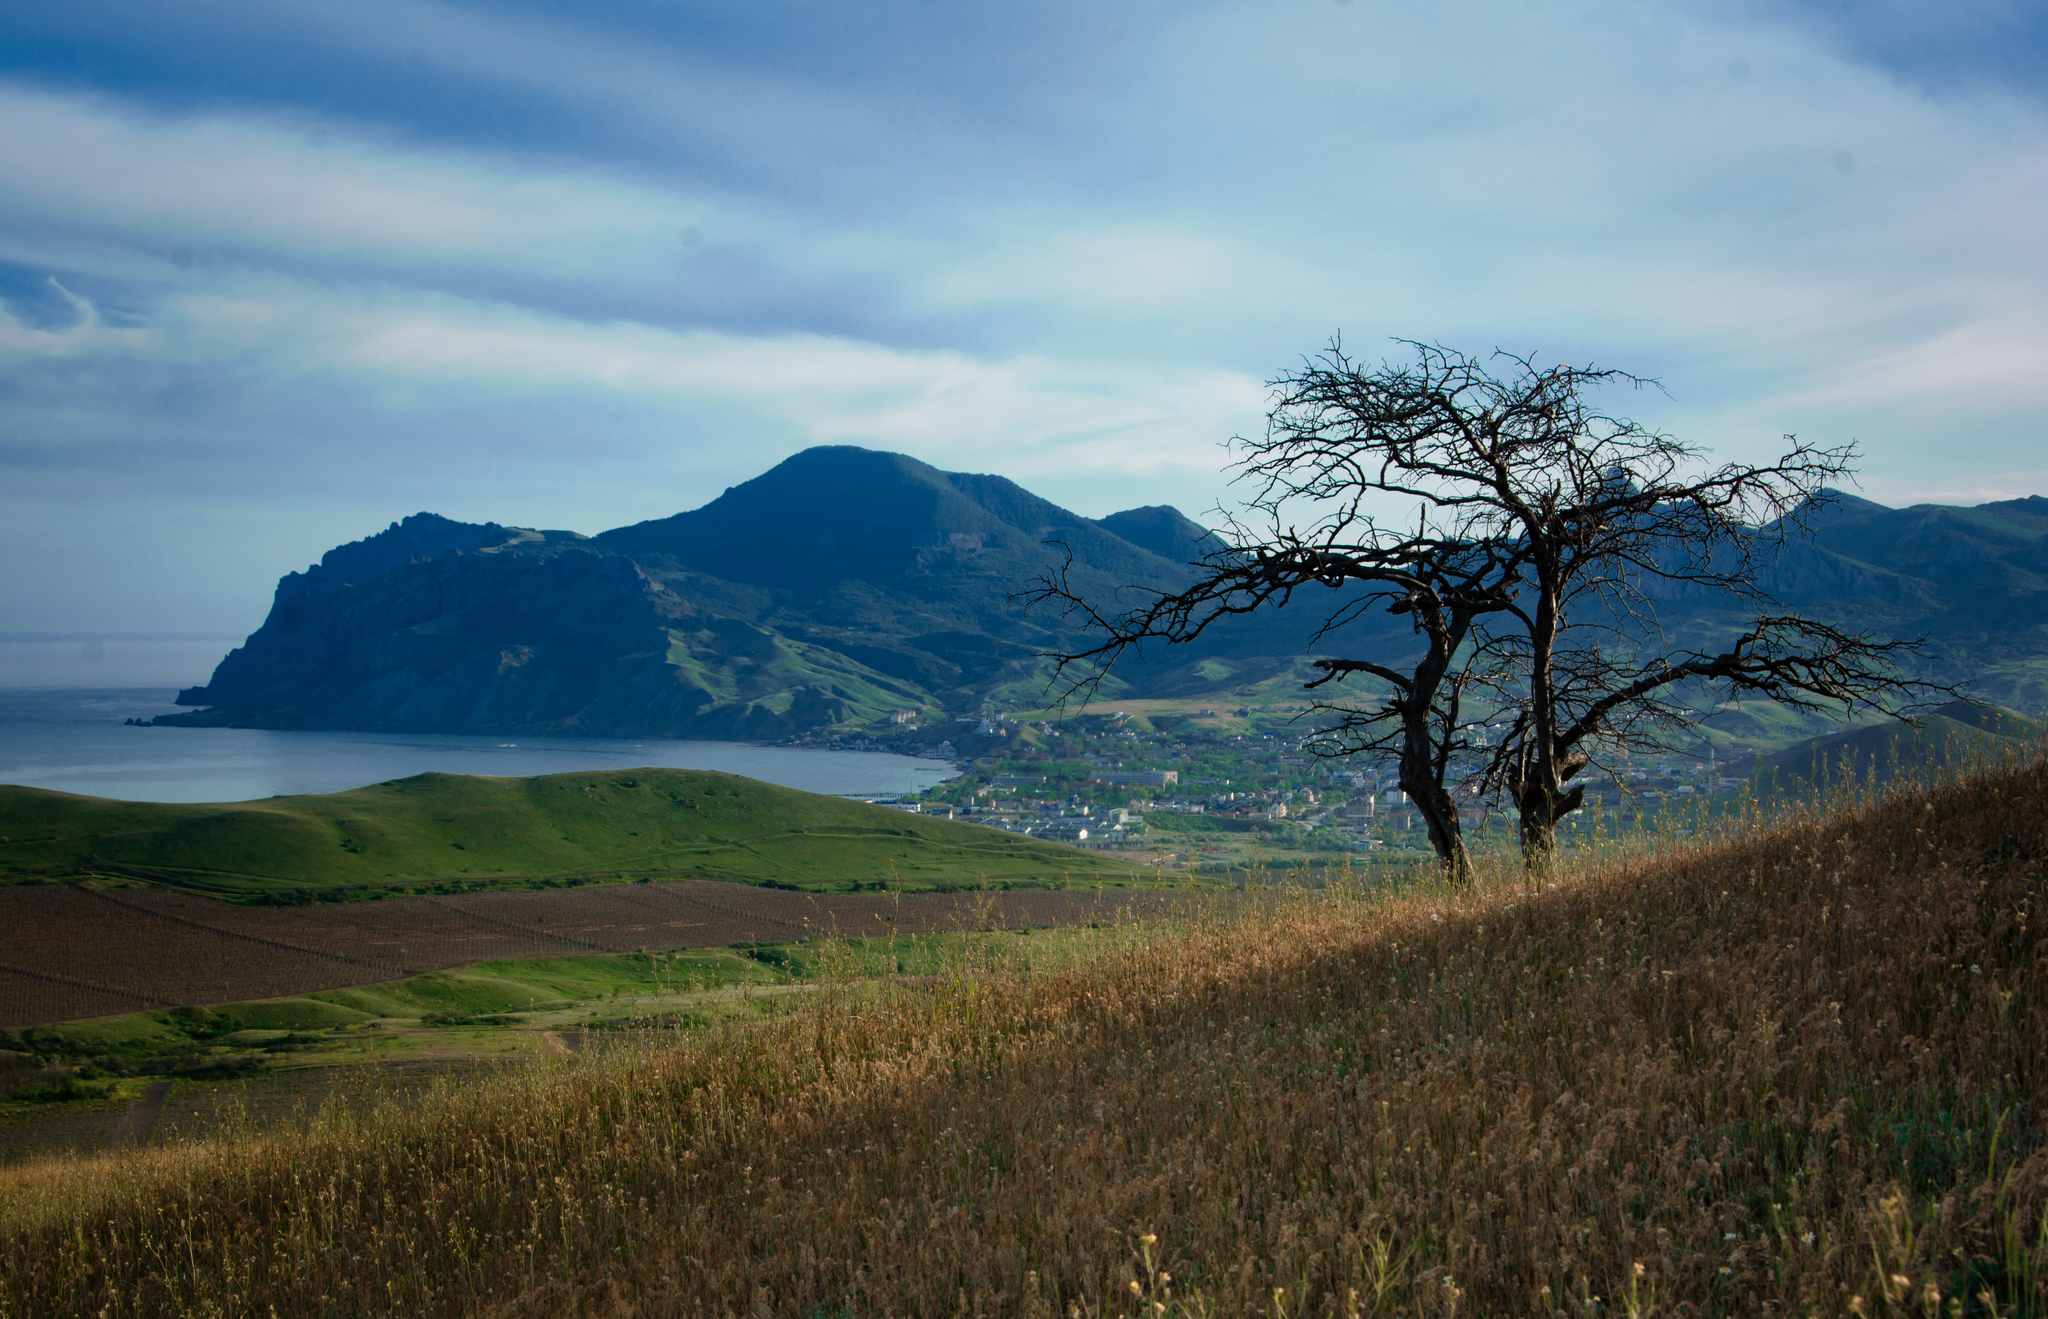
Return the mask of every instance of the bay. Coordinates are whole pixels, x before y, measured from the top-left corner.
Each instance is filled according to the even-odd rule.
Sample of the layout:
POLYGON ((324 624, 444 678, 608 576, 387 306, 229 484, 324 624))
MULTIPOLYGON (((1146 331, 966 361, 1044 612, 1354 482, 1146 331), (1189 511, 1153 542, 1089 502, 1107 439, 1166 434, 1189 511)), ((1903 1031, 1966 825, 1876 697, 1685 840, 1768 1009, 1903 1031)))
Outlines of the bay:
POLYGON ((75 688, 0 688, 0 782, 124 800, 167 802, 222 802, 339 791, 425 772, 507 776, 649 767, 719 770, 806 791, 851 797, 882 798, 919 792, 956 775, 956 768, 944 761, 881 753, 690 740, 166 728, 124 725, 125 718, 145 719, 175 711, 171 687, 75 688))

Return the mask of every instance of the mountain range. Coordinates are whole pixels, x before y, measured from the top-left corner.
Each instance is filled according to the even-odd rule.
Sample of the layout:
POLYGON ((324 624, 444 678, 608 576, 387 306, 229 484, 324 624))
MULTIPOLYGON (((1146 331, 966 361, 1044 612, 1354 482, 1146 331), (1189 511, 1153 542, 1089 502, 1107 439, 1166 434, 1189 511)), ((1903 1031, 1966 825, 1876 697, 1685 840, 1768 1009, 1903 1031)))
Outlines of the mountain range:
MULTIPOLYGON (((902 710, 933 717, 1043 699, 1046 653, 1079 641, 1073 622, 1018 597, 1071 556, 1072 582, 1092 600, 1115 601, 1121 591, 1171 589, 1190 579, 1186 562, 1218 544, 1212 533, 1169 506, 1143 507, 1089 520, 997 476, 948 473, 902 455, 836 445, 807 450, 694 510, 589 536, 414 515, 280 580, 266 622, 178 703, 203 708, 157 719, 158 724, 770 739, 873 723, 902 710)), ((1764 584, 1791 608, 1895 635, 1928 637, 1932 672, 1973 681, 1978 694, 2031 710, 2048 703, 2048 499, 1896 509, 1837 493, 1814 516, 1811 538, 1792 542, 1767 566, 1764 584)), ((1376 613, 1315 644, 1307 610, 1236 620, 1194 645, 1130 659, 1115 675, 1119 694, 1201 696, 1289 669, 1307 652, 1396 654, 1414 647, 1406 620, 1376 613)), ((1736 616, 1727 601, 1676 593, 1666 602, 1674 635, 1705 648, 1736 616)))
POLYGON ((1094 593, 1178 584, 1208 532, 1168 507, 1139 508, 1094 521, 1061 509, 1001 477, 945 473, 913 459, 848 446, 808 449, 699 509, 590 536, 412 516, 280 580, 265 624, 222 661, 206 685, 179 693, 178 703, 208 708, 158 722, 272 727, 764 738, 877 720, 893 712, 975 710, 993 690, 1040 675, 1039 653, 1071 639, 1058 619, 1028 612, 1013 598, 1073 553, 1075 580, 1094 593))

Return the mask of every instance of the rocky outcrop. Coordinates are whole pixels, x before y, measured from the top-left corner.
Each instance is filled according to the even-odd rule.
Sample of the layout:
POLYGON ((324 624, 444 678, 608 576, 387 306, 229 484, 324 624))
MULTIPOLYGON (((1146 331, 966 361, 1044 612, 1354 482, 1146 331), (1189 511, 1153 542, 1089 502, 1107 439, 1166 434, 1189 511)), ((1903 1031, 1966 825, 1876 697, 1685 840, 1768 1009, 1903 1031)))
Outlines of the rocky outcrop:
POLYGON ((620 556, 543 546, 540 551, 501 547, 411 561, 365 584, 338 584, 321 596, 299 591, 282 596, 263 627, 221 662, 203 694, 213 709, 167 722, 433 731, 575 726, 591 685, 611 685, 638 667, 659 666, 668 646, 667 627, 688 614, 688 606, 620 556))
MULTIPOLYGON (((319 620, 325 598, 356 585, 372 583, 403 567, 496 547, 568 542, 585 539, 574 532, 541 532, 505 527, 497 523, 469 524, 422 512, 391 524, 384 532, 333 549, 303 572, 288 573, 278 582, 269 619, 249 643, 266 649, 280 637, 294 636, 319 620)), ((176 704, 192 706, 221 704, 247 695, 236 684, 280 660, 288 667, 305 656, 283 652, 252 661, 239 649, 224 660, 225 676, 219 671, 207 686, 186 689, 178 693, 176 704)))

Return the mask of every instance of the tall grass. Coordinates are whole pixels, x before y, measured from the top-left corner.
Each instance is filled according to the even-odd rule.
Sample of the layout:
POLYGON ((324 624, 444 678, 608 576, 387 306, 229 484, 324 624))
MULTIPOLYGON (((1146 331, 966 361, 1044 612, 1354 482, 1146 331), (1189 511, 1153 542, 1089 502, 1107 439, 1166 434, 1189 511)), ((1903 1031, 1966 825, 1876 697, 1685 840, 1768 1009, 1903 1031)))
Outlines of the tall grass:
POLYGON ((1079 964, 969 966, 885 992, 818 993, 782 1017, 455 1088, 421 1109, 338 1116, 300 1132, 0 1174, 0 1312, 7 1315, 708 1314, 1331 1315, 2048 1314, 2048 963, 2039 907, 2048 878, 2048 764, 2035 759, 1850 807, 1561 870, 1536 888, 1511 864, 1456 893, 1420 880, 1392 896, 1329 885, 1315 895, 1247 897, 1079 964))

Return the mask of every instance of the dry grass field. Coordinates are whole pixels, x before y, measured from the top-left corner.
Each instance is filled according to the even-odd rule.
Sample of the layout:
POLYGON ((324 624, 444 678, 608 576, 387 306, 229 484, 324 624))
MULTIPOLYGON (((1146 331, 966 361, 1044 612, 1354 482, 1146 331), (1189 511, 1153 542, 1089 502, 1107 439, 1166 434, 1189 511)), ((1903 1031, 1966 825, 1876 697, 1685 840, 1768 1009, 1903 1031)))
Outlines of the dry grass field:
POLYGON ((1869 805, 1588 868, 1532 886, 1506 874, 1466 891, 1338 895, 1257 904, 1115 945, 1115 955, 1039 972, 970 967, 925 981, 814 993, 780 1016, 478 1079, 417 1107, 343 1116, 303 1131, 0 1170, 0 1314, 13 1315, 1686 1315, 2032 1315, 2048 1312, 2048 971, 2040 907, 2048 872, 2048 765, 2036 762, 1869 805))
POLYGON ((162 1007, 227 1003, 348 987, 477 962, 595 952, 721 947, 742 942, 782 942, 837 934, 867 936, 986 927, 1041 927, 1090 923, 1151 899, 1128 891, 1032 890, 949 893, 808 894, 705 880, 468 894, 298 907, 246 907, 172 890, 137 887, 107 890, 55 884, 0 888, 0 1028, 13 1028, 162 1007))

